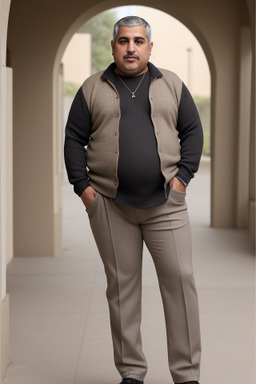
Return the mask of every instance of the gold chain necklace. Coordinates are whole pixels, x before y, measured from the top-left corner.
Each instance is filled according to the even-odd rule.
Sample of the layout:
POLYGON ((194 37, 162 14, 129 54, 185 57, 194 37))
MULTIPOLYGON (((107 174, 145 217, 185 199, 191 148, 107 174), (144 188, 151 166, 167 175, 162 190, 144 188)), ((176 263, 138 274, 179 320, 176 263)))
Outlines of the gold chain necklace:
POLYGON ((145 72, 142 77, 138 85, 134 91, 131 90, 124 82, 119 75, 120 74, 117 74, 119 79, 121 82, 131 94, 132 95, 131 97, 132 99, 136 98, 135 94, 139 88, 142 83, 143 80, 146 74, 146 72, 145 72))

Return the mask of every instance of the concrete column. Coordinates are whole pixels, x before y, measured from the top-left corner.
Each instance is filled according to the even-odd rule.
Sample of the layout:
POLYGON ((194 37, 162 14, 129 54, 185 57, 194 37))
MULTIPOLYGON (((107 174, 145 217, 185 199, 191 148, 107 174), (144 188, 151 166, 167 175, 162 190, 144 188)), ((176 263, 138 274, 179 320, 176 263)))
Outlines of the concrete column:
POLYGON ((40 2, 36 5, 31 1, 27 1, 25 11, 23 2, 14 2, 11 9, 8 33, 8 45, 14 78, 13 87, 13 127, 14 137, 13 141, 14 189, 14 256, 34 257, 39 256, 53 256, 58 253, 61 243, 61 217, 60 184, 61 176, 59 163, 62 157, 60 153, 62 143, 59 137, 60 121, 57 116, 60 108, 59 99, 59 79, 53 73, 56 45, 55 39, 58 39, 58 20, 53 16, 52 25, 47 18, 51 18, 53 8, 49 11, 45 2, 40 2), (42 19, 40 11, 45 15, 42 19), (41 11, 38 10, 39 3, 41 11))
POLYGON ((1 360, 2 374, 3 374, 8 365, 9 357, 9 298, 6 292, 6 268, 9 262, 13 257, 13 175, 12 158, 13 154, 12 149, 12 70, 9 68, 2 68, 1 101, 2 106, 1 121, 2 130, 1 135, 1 240, 0 244, 1 250, 1 331, 1 360))
POLYGON ((2 283, 2 299, 6 292, 6 266, 13 257, 13 159, 13 153, 12 146, 13 148, 12 105, 12 69, 4 67, 2 70, 2 82, 1 86, 2 94, 2 103, 1 124, 3 128, 1 134, 1 235, 2 273, 1 285, 2 283))
POLYGON ((249 189, 249 168, 250 140, 250 113, 251 105, 250 101, 251 97, 252 51, 250 36, 250 31, 248 27, 241 28, 240 53, 240 89, 239 112, 238 148, 237 155, 237 196, 236 208, 237 206, 236 215, 236 227, 240 228, 244 228, 248 227, 248 219, 249 207, 248 203, 249 189))
MULTIPOLYGON (((250 141, 250 175, 249 182, 250 180, 249 191, 249 232, 251 243, 255 248, 255 239, 256 231, 255 227, 256 213, 255 188, 256 183, 255 178, 255 146, 256 142, 255 133, 255 79, 255 49, 253 52, 252 72, 251 93, 251 118, 250 141)), ((252 47, 255 47, 254 43, 252 47)))
POLYGON ((212 133, 211 140, 212 148, 211 153, 212 173, 211 196, 211 224, 215 227, 235 227, 236 221, 236 194, 237 166, 236 162, 237 156, 238 113, 239 82, 238 79, 238 66, 236 58, 237 53, 234 47, 230 46, 230 51, 225 50, 217 52, 215 57, 216 69, 216 80, 213 84, 213 91, 212 96, 213 100, 212 121, 212 133))
POLYGON ((12 201, 12 91, 12 71, 6 68, 6 51, 7 29, 10 5, 11 0, 0 0, 0 34, 1 40, 0 63, 0 162, 1 166, 0 177, 0 270, 1 278, 0 293, 1 293, 0 308, 0 381, 3 377, 9 362, 9 297, 6 292, 6 268, 8 261, 13 257, 13 250, 12 246, 13 242, 12 201))
POLYGON ((59 165, 60 151, 58 146, 61 142, 58 136, 59 122, 54 117, 56 112, 52 109, 58 107, 58 102, 53 104, 53 86, 52 69, 48 59, 43 62, 41 56, 37 62, 33 59, 27 63, 21 63, 14 74, 15 78, 14 85, 14 256, 53 256, 60 250, 61 230, 61 214, 60 195, 57 191, 60 187, 60 169, 59 165))

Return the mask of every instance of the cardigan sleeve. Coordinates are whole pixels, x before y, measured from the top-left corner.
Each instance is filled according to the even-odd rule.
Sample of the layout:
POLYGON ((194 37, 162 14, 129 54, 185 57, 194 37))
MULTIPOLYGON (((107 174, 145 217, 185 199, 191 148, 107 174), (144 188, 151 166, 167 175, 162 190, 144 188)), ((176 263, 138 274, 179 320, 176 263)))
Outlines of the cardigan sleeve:
POLYGON ((66 126, 65 133, 64 155, 66 168, 70 183, 73 184, 75 193, 79 196, 81 195, 85 188, 89 186, 87 171, 86 150, 90 137, 91 122, 91 118, 81 87, 75 97, 71 106, 66 126))
POLYGON ((176 176, 182 180, 186 186, 187 185, 198 169, 202 152, 203 144, 203 135, 202 126, 199 115, 198 111, 191 95, 184 83, 183 82, 180 102, 178 112, 177 129, 179 133, 180 146, 181 154, 181 159, 178 164, 179 170, 176 176))

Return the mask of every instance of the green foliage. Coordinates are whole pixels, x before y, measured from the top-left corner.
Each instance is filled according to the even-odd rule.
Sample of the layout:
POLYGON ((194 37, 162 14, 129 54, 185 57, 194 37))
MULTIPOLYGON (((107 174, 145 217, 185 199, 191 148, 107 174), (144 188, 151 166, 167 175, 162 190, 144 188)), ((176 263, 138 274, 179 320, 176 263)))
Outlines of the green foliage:
POLYGON ((73 82, 65 82, 64 85, 64 95, 65 97, 69 97, 74 98, 74 97, 80 86, 80 85, 77 84, 73 82))
POLYGON ((193 98, 198 109, 202 124, 204 133, 204 140, 203 155, 206 156, 210 156, 210 97, 198 96, 193 96, 193 98))
POLYGON ((211 155, 210 146, 210 132, 204 132, 204 137, 203 154, 205 156, 209 156, 211 155))
POLYGON ((193 98, 199 112, 200 117, 202 122, 203 128, 206 132, 210 131, 210 97, 201 96, 195 95, 197 96, 193 96, 193 98))
POLYGON ((114 23, 117 21, 117 17, 113 11, 106 11, 99 14, 92 18, 81 27, 78 31, 78 33, 87 33, 91 34, 92 40, 92 74, 104 69, 113 61, 112 56, 112 52, 111 48, 110 43, 112 39, 113 27, 114 23))

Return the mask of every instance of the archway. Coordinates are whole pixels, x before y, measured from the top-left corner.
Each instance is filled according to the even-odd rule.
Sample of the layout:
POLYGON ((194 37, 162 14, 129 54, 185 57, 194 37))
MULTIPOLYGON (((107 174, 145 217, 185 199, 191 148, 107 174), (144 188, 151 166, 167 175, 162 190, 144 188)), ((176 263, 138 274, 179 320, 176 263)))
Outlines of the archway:
MULTIPOLYGON (((152 62, 160 67, 172 70, 178 74, 184 81, 194 95, 206 95, 210 95, 210 79, 208 66, 205 56, 202 60, 204 53, 199 43, 192 33, 180 22, 169 15, 156 9, 142 6, 134 6, 131 11, 125 7, 119 7, 117 11, 119 15, 117 19, 127 14, 136 14, 141 15, 147 19, 152 26, 154 46, 152 57, 152 62), (193 77, 194 82, 193 87, 194 92, 192 92, 191 75, 191 68, 188 68, 189 62, 188 52, 187 48, 193 46, 194 62, 193 70, 197 69, 197 73, 193 77), (171 40, 178 40, 177 35, 182 37, 171 46, 171 40), (172 55, 179 57, 179 60, 174 58, 170 61, 172 55), (157 20, 160 26, 158 29, 155 20, 157 20), (181 46, 178 53, 176 48, 179 48, 179 43, 181 46), (168 49, 170 55, 165 55, 168 49), (200 59, 196 58, 200 55, 200 59), (155 56, 154 49, 156 50, 155 56)), ((76 61, 79 60, 80 48, 76 58, 74 49, 72 51, 72 60, 76 61)), ((206 184, 203 192, 210 195, 210 190, 206 184)), ((209 156, 203 166, 209 168, 210 166, 209 156)), ((209 225, 210 219, 209 217, 205 219, 205 225, 209 225)), ((90 53, 90 49, 85 56, 86 58, 90 53)), ((68 61, 69 67, 69 73, 71 64, 68 61)), ((80 81, 80 85, 83 81, 83 76, 80 81)), ((210 126, 210 121, 205 123, 210 126)), ((83 45, 83 50, 87 49, 83 45)), ((64 73, 65 71, 65 61, 64 63, 64 73)))

